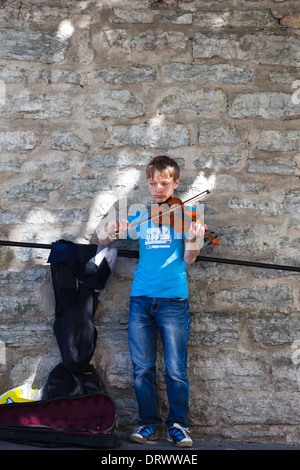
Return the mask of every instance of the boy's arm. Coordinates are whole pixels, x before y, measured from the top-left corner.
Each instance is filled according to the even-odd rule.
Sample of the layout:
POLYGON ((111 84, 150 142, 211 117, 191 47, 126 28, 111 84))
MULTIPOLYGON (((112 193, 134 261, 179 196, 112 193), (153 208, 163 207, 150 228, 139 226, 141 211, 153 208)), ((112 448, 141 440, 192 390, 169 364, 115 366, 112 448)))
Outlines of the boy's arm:
POLYGON ((103 245, 109 244, 113 239, 117 238, 122 234, 126 233, 128 231, 130 224, 128 220, 124 219, 119 219, 121 220, 116 220, 108 223, 97 235, 99 243, 103 245))
POLYGON ((190 226, 188 236, 184 242, 184 261, 189 265, 193 263, 196 259, 200 251, 200 242, 204 235, 205 231, 205 226, 202 226, 198 223, 192 222, 190 226))

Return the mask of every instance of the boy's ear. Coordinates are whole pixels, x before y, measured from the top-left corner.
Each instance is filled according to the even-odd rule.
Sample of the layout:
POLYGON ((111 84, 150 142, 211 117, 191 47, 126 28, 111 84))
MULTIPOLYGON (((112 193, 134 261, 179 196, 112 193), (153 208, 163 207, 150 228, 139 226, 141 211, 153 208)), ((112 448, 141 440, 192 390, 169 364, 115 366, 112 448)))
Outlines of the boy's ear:
POLYGON ((179 184, 179 179, 175 181, 175 188, 177 188, 179 184))

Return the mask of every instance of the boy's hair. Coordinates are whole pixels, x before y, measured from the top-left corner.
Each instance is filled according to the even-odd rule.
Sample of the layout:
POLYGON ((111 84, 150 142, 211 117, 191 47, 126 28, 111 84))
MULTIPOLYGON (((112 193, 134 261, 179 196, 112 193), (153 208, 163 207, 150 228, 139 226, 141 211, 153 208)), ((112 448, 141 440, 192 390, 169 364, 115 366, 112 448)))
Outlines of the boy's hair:
POLYGON ((156 156, 151 160, 146 169, 146 173, 147 179, 152 178, 156 173, 165 174, 169 176, 169 177, 173 177, 174 181, 178 180, 180 176, 180 170, 178 165, 176 161, 171 158, 167 156, 156 156))

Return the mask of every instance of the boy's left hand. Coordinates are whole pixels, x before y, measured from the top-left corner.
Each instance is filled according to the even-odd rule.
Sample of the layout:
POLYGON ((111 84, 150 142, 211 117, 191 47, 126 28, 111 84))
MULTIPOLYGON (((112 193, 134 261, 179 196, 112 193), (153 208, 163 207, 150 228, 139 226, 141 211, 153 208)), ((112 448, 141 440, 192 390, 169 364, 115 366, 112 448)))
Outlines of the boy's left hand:
POLYGON ((201 239, 204 235, 205 231, 207 228, 207 226, 206 225, 202 225, 196 222, 192 222, 189 228, 187 240, 194 241, 198 240, 196 239, 201 239))
POLYGON ((192 222, 190 225, 187 238, 185 240, 185 246, 184 259, 186 263, 190 265, 195 261, 198 254, 200 250, 201 240, 204 236, 205 231, 208 227, 206 225, 202 225, 196 222, 192 222))

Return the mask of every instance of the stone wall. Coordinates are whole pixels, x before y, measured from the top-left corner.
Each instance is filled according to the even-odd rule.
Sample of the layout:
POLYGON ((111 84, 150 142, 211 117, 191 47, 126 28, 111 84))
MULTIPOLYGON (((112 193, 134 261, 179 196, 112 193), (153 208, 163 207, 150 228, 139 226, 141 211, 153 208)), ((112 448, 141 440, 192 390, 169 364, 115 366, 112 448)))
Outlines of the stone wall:
MULTIPOLYGON (((300 136, 300 17, 298 1, 278 0, 235 0, 219 1, 175 0, 93 0, 61 2, 57 0, 0 0, 0 152, 1 239, 47 243, 63 238, 86 244, 93 239, 96 226, 113 204, 118 205, 119 196, 129 205, 148 202, 144 171, 145 165, 153 155, 165 153, 176 159, 183 170, 178 196, 184 199, 206 189, 213 191, 205 199, 205 223, 220 236, 221 247, 205 246, 200 254, 299 266, 300 136)), ((190 423, 195 435, 221 438, 300 443, 299 349, 300 337, 299 306, 299 277, 298 273, 203 262, 188 267, 192 322, 189 352, 190 402, 190 423)), ((60 357, 53 333, 54 303, 46 249, 1 247, 0 252, 0 393, 26 382, 40 388, 60 357)), ((118 407, 120 429, 128 429, 136 423, 137 413, 127 341, 127 323, 130 286, 137 260, 118 258, 114 279, 108 288, 100 294, 95 321, 99 337, 93 361, 118 407)), ((162 350, 159 344, 158 361, 158 383, 162 414, 167 413, 162 350)))

